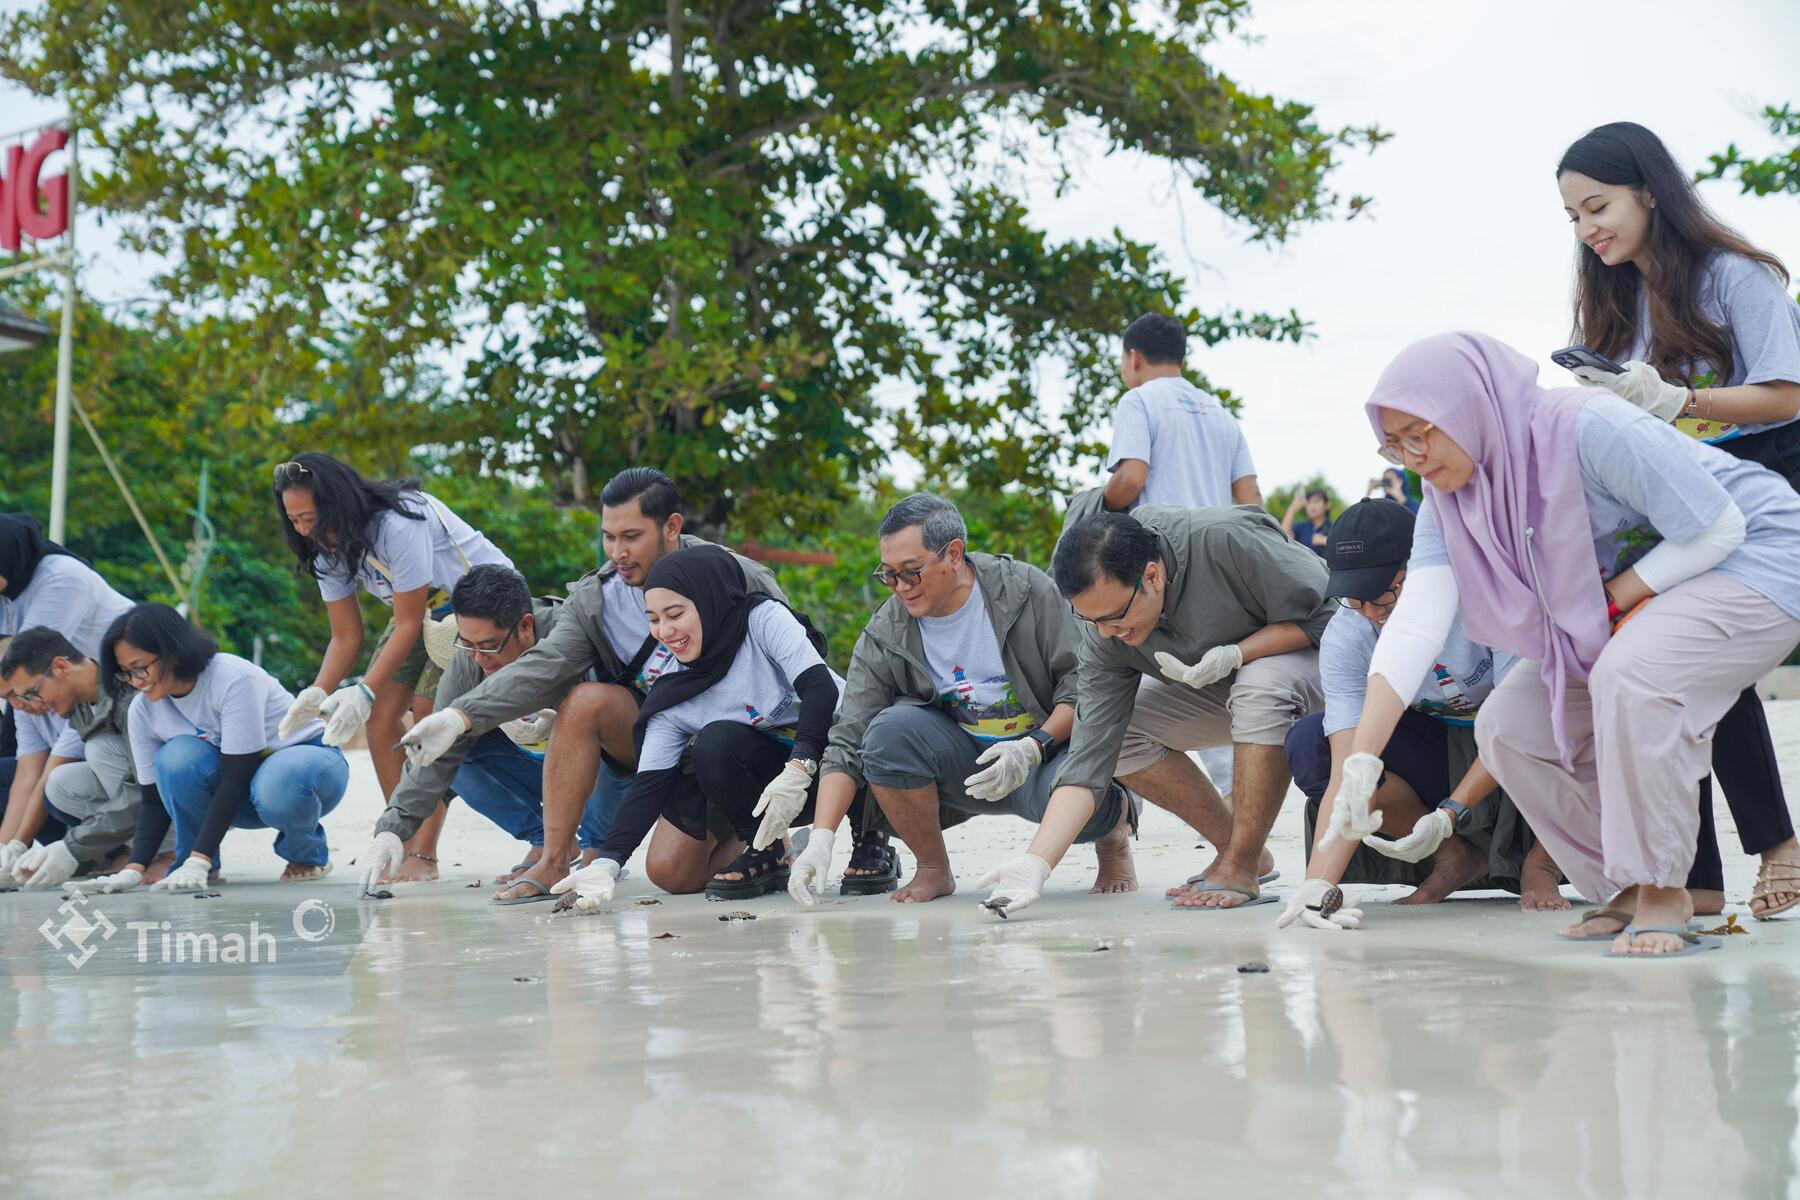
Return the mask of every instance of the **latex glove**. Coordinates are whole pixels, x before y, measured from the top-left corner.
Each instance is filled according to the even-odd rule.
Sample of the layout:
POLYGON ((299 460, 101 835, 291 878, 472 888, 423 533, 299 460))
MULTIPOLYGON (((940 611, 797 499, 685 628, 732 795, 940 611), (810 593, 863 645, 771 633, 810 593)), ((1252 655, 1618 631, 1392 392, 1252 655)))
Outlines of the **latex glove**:
POLYGON ((1322 914, 1318 909, 1327 892, 1336 885, 1327 880, 1309 878, 1302 883, 1277 922, 1277 928, 1286 928, 1297 919, 1314 928, 1333 932, 1360 928, 1361 908, 1341 908, 1329 915, 1322 914))
POLYGON ((811 906, 816 903, 815 892, 823 892, 830 871, 836 832, 814 826, 804 849, 791 863, 788 890, 791 897, 802 905, 811 906))
POLYGON ((994 888, 982 907, 1009 916, 1035 903, 1041 896, 1041 890, 1053 869, 1047 861, 1035 855, 1027 853, 990 870, 974 883, 976 888, 994 888))
POLYGON ((1404 862, 1416 863, 1433 854, 1454 832, 1454 821, 1450 813, 1442 808, 1437 808, 1420 819, 1406 837, 1391 841, 1371 834, 1362 838, 1363 843, 1384 856, 1404 862))
POLYGON ((449 750, 466 731, 461 713, 453 708, 434 712, 415 722, 399 741, 408 760, 415 769, 430 765, 449 750))
POLYGON ((536 747, 549 739, 556 717, 556 710, 547 708, 530 715, 503 723, 500 728, 507 738, 517 745, 523 747, 536 747))
POLYGON ((324 690, 316 686, 309 686, 300 692, 282 719, 277 730, 278 739, 285 740, 291 737, 307 724, 318 718, 323 704, 329 697, 324 690))
POLYGON ((374 693, 364 684, 359 682, 351 687, 339 689, 320 705, 319 714, 328 720, 322 741, 329 746, 340 746, 348 742, 365 724, 372 708, 374 693))
POLYGON ((367 895, 373 892, 383 877, 390 876, 404 864, 405 852, 401 839, 390 831, 381 831, 376 833, 371 843, 357 859, 361 869, 360 877, 362 894, 367 895))
POLYGON ((813 777, 790 761, 778 775, 765 786, 751 815, 763 818, 753 839, 753 849, 760 851, 785 837, 794 820, 805 804, 813 777))
POLYGON ((150 885, 150 891, 186 892, 201 891, 206 889, 211 868, 210 862, 202 856, 191 853, 180 865, 172 870, 156 883, 150 885))
POLYGON ((551 892, 558 896, 574 890, 577 897, 574 907, 577 912, 592 913, 612 898, 622 865, 610 859, 601 858, 586 867, 578 869, 552 885, 551 892))
POLYGON ((1590 368, 1576 368, 1572 373, 1585 384, 1608 389, 1621 398, 1663 421, 1670 422, 1675 420, 1687 403, 1688 391, 1686 387, 1669 383, 1649 364, 1633 360, 1623 364, 1625 371, 1619 375, 1590 368))
POLYGON ((15 877, 21 880, 24 890, 40 890, 60 886, 72 878, 79 869, 79 862, 61 840, 37 847, 21 860, 15 870, 15 877), (20 874, 30 866, 29 879, 20 874))
POLYGON ((128 867, 116 873, 95 877, 70 884, 69 891, 73 894, 89 895, 112 894, 132 890, 142 883, 144 873, 134 868, 128 867))
POLYGON ((1172 681, 1185 684, 1196 689, 1203 689, 1231 674, 1243 665, 1243 652, 1236 644, 1228 643, 1209 649, 1198 663, 1190 666, 1167 652, 1159 651, 1154 655, 1164 676, 1172 681))
POLYGON ((1372 799, 1383 772, 1382 760, 1366 751, 1353 754, 1345 761, 1333 809, 1329 831, 1330 835, 1348 841, 1357 841, 1378 831, 1381 823, 1380 815, 1372 809, 1372 799))
POLYGON ((1042 763, 1042 752, 1038 742, 1028 736, 992 744, 978 758, 978 763, 992 763, 987 768, 965 779, 965 789, 971 798, 987 801, 997 801, 1009 795, 1023 784, 1032 770, 1042 763))
POLYGON ((22 858, 26 855, 31 847, 25 842, 17 839, 6 842, 0 849, 0 875, 9 876, 22 858))

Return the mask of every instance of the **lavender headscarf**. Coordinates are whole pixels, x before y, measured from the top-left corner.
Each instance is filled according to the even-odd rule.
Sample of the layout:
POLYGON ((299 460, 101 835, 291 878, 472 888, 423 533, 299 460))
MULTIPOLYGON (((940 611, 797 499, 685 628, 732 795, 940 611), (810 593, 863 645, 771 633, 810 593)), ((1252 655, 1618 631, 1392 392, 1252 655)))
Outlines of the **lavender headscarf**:
POLYGON ((1447 493, 1425 484, 1457 579, 1463 625, 1473 641, 1538 661, 1551 696, 1553 734, 1568 766, 1563 710, 1568 679, 1586 680, 1610 633, 1606 602, 1594 553, 1576 444, 1577 414, 1594 389, 1539 387, 1535 363, 1486 334, 1457 332, 1424 339, 1403 350, 1385 370, 1365 408, 1378 437, 1385 437, 1380 414, 1390 408, 1435 424, 1476 462, 1470 482, 1447 493))

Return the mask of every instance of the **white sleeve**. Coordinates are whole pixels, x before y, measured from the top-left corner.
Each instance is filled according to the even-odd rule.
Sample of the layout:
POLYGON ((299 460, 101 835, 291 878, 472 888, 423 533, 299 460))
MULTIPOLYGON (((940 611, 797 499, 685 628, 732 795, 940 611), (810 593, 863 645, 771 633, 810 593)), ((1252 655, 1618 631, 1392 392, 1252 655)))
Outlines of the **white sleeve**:
POLYGON ((1445 645, 1459 609, 1459 594, 1451 568, 1447 564, 1410 568, 1399 601, 1383 629, 1370 663, 1369 679, 1381 676, 1405 702, 1414 697, 1445 645))
POLYGON ((1735 502, 1729 502, 1726 508, 1694 537, 1679 543, 1665 538, 1635 563, 1635 569, 1645 585, 1658 594, 1666 592, 1678 584, 1713 569, 1746 540, 1746 522, 1742 512, 1735 502))

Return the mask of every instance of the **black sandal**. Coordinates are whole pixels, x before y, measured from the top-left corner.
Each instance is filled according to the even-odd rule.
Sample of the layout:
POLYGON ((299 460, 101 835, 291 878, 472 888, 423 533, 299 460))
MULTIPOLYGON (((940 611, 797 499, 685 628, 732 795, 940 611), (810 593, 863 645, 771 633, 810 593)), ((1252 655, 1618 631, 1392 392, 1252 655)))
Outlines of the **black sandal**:
POLYGON ((736 859, 718 872, 707 884, 704 895, 710 900, 736 900, 753 898, 786 888, 790 873, 786 847, 779 841, 762 851, 746 848, 736 859), (738 874, 740 878, 730 880, 719 878, 726 874, 738 874))
POLYGON ((872 829, 859 834, 854 844, 840 888, 840 895, 853 896, 881 894, 893 891, 899 886, 900 864, 897 852, 886 835, 872 829), (865 871, 874 873, 854 875, 850 871, 865 871))

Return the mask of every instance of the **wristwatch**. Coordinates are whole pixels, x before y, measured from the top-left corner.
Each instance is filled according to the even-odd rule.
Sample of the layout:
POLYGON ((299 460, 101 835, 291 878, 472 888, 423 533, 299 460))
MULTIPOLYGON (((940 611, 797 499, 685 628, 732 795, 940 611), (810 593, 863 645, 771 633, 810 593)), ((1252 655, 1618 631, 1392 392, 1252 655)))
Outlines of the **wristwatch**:
POLYGON ((1024 735, 1029 739, 1037 743, 1040 749, 1042 762, 1049 763, 1065 746, 1041 728, 1035 728, 1024 735))
POLYGON ((1437 807, 1449 812, 1453 819, 1453 829, 1460 833, 1466 833, 1472 827, 1472 809, 1452 799, 1441 800, 1437 807))
POLYGON ((800 758, 794 758, 789 760, 793 765, 797 765, 810 777, 816 777, 818 772, 818 762, 812 759, 800 758))

